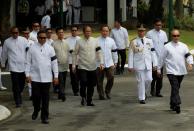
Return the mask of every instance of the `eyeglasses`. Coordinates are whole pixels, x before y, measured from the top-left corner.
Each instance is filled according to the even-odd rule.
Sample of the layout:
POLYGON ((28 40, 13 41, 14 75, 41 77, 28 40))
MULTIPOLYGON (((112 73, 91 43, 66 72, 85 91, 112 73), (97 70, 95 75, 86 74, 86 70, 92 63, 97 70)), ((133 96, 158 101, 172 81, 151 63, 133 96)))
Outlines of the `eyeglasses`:
POLYGON ((180 35, 171 35, 174 37, 180 37, 180 35))
POLYGON ((38 37, 38 38, 44 40, 42 39, 46 39, 46 37, 38 37))

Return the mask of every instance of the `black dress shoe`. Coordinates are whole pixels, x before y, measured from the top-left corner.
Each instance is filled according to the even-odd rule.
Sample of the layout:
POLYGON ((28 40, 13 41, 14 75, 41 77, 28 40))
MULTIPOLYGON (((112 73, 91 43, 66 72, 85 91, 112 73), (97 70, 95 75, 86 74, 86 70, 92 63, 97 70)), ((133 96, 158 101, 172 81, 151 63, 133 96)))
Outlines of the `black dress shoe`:
POLYGON ((117 70, 114 74, 115 75, 120 75, 120 71, 117 70))
POLYGON ((88 105, 86 106, 94 106, 96 105, 91 102, 86 104, 88 105))
POLYGON ((84 98, 82 98, 81 103, 81 104, 83 107, 86 103, 86 99, 84 98))
POLYGON ((66 97, 64 96, 61 97, 62 102, 66 101, 66 97))
POLYGON ((61 98, 61 95, 58 95, 58 100, 62 99, 61 98))
POLYGON ((176 106, 175 109, 177 114, 180 114, 181 111, 180 106, 176 106))
POLYGON ((124 69, 121 69, 120 74, 123 74, 124 73, 124 69))
POLYGON ((164 96, 160 94, 156 94, 156 97, 162 97, 164 96))
POLYGON ((176 111, 175 106, 171 105, 170 108, 172 111, 176 111))
POLYGON ((105 100, 105 97, 103 96, 99 96, 99 100, 105 100))
POLYGON ((155 96, 155 95, 154 91, 151 91, 150 94, 151 96, 155 96))
POLYGON ((145 101, 146 100, 140 100, 139 103, 142 104, 146 104, 145 101))
POLYGON ((33 112, 32 116, 32 120, 36 120, 38 116, 38 112, 33 112))
POLYGON ((43 121, 42 119, 42 124, 49 124, 49 123, 48 119, 44 119, 43 121))
POLYGON ((32 96, 31 97, 30 95, 29 100, 32 101, 32 96))
POLYGON ((79 94, 78 93, 74 93, 74 96, 79 96, 79 94))
POLYGON ((111 99, 110 94, 106 93, 106 95, 107 99, 111 99))
POLYGON ((16 104, 16 108, 20 108, 21 106, 21 104, 16 104))

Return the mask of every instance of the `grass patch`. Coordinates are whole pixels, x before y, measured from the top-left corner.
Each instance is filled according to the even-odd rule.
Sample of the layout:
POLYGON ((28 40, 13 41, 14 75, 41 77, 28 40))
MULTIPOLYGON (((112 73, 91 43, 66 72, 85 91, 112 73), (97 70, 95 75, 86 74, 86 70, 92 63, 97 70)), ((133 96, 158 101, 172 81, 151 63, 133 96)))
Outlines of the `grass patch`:
MULTIPOLYGON (((186 44, 187 44, 190 49, 194 49, 194 32, 193 31, 189 31, 181 30, 181 34, 180 41, 186 44)), ((128 31, 129 35, 129 40, 130 40, 134 39, 137 35, 137 31, 135 30, 130 30, 128 31)), ((93 32, 92 35, 94 37, 96 37, 100 36, 100 32, 93 32)), ((167 34, 168 36, 168 31, 167 34)))

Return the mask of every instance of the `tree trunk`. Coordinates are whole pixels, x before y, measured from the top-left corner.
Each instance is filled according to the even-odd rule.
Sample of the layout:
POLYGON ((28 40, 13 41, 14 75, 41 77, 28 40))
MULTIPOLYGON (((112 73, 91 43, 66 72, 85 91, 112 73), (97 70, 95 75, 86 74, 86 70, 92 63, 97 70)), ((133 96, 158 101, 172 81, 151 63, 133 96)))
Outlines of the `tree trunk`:
POLYGON ((175 13, 177 18, 179 19, 183 17, 184 15, 183 2, 183 0, 176 0, 175 3, 175 13))
POLYGON ((0 38, 1 40, 6 38, 9 32, 10 24, 10 14, 11 0, 1 0, 0 9, 0 38))
POLYGON ((150 0, 150 4, 149 13, 150 22, 153 22, 154 19, 158 18, 162 19, 163 17, 163 11, 164 13, 163 4, 163 0, 150 0))

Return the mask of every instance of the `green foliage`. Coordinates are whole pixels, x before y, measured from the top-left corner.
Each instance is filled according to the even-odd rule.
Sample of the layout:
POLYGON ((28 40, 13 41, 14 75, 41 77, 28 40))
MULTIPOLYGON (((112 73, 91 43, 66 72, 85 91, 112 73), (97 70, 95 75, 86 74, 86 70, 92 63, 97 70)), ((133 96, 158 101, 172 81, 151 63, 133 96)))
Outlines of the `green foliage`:
POLYGON ((191 30, 194 31, 194 21, 192 17, 188 16, 184 16, 184 17, 180 19, 174 18, 174 23, 176 28, 177 27, 181 29, 187 30, 191 30))
POLYGON ((145 23, 147 18, 149 9, 149 5, 147 5, 145 1, 139 0, 138 2, 137 13, 138 17, 138 21, 141 23, 145 23))

